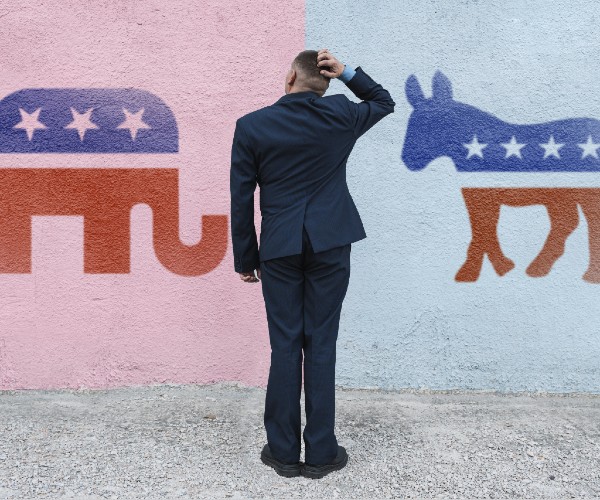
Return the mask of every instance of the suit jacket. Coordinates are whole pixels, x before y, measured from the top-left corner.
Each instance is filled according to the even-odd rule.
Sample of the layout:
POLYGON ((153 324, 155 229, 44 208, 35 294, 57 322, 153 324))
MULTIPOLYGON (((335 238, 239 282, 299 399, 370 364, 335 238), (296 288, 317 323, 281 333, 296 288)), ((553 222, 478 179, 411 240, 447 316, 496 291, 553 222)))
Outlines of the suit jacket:
POLYGON ((389 93, 358 66, 355 75, 345 84, 362 102, 356 103, 342 93, 320 97, 316 92, 308 91, 285 94, 273 104, 244 115, 236 121, 231 153, 230 187, 231 201, 231 229, 235 272, 249 272, 260 267, 260 261, 302 253, 302 228, 304 224, 315 253, 364 239, 366 235, 360 216, 348 189, 346 181, 346 163, 357 139, 385 116, 393 112, 395 103, 389 93), (261 232, 259 249, 254 222, 254 193, 257 183, 260 187, 261 232))

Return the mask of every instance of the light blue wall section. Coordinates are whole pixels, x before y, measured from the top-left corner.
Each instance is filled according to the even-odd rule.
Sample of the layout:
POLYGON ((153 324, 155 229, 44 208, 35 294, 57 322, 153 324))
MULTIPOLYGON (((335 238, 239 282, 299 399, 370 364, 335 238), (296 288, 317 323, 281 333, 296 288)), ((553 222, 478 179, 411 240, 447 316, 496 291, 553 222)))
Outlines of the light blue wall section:
MULTIPOLYGON (((566 250, 547 277, 531 279, 524 270, 541 249, 550 226, 546 210, 541 204, 519 208, 502 206, 498 233, 503 252, 515 261, 517 267, 503 277, 497 276, 486 259, 478 282, 461 284, 453 279, 464 261, 471 234, 468 216, 460 190, 462 186, 492 187, 559 186, 600 187, 600 173, 458 173, 449 158, 437 159, 421 172, 408 171, 400 158, 410 110, 403 88, 408 75, 416 74, 427 96, 431 90, 431 78, 438 68, 452 80, 455 99, 475 106, 511 123, 534 123, 574 117, 600 118, 600 14, 597 1, 447 1, 415 0, 323 1, 307 0, 306 49, 328 48, 343 61, 362 68, 392 93, 397 110, 360 138, 348 162, 348 185, 365 224, 367 239, 353 244, 351 281, 343 310, 338 341, 337 384, 354 387, 463 389, 488 389, 504 391, 600 392, 600 285, 581 280, 588 263, 587 226, 584 217, 567 241, 566 250)), ((341 81, 333 81, 328 93, 344 93, 358 101, 341 81)))

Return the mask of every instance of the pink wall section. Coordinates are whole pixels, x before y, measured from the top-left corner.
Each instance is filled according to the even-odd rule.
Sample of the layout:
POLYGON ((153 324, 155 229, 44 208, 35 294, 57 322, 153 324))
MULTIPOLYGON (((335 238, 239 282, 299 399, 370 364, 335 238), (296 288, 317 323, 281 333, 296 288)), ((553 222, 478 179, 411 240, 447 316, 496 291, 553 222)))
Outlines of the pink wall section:
MULTIPOLYGON (((180 172, 180 233, 183 243, 192 244, 199 240, 201 214, 229 214, 229 158, 234 124, 238 116, 276 101, 284 92, 284 77, 291 59, 304 48, 304 1, 294 0, 275 4, 271 1, 87 2, 55 0, 41 3, 12 2, 10 7, 1 7, 3 48, 0 52, 0 97, 25 88, 83 88, 132 87, 148 90, 162 99, 174 112, 179 130, 179 152, 170 154, 0 154, 0 168, 178 168, 180 172)), ((138 204, 131 210, 131 272, 127 274, 83 274, 83 216, 33 216, 32 272, 27 274, 0 274, 0 389, 105 387, 157 383, 208 383, 221 380, 236 380, 251 385, 266 386, 270 355, 267 327, 260 285, 243 283, 234 271, 230 242, 224 259, 212 272, 191 278, 172 273, 158 262, 152 246, 152 209, 138 204)), ((256 225, 260 222, 257 197, 256 225)))

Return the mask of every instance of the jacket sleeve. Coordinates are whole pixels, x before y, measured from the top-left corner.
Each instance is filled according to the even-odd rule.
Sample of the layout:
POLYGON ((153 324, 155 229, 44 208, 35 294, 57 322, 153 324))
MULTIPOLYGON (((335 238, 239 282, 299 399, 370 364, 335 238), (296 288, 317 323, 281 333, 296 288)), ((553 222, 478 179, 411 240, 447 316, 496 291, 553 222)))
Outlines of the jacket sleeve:
POLYGON ((237 119, 231 151, 230 188, 231 202, 231 229, 235 271, 239 273, 244 272, 250 272, 260 267, 256 230, 254 223, 254 194, 257 183, 257 164, 248 137, 237 119))
POLYGON ((355 138, 358 138, 384 117, 394 111, 395 104, 389 92, 376 82, 359 66, 354 75, 349 81, 345 82, 347 86, 362 102, 356 103, 348 99, 355 138))

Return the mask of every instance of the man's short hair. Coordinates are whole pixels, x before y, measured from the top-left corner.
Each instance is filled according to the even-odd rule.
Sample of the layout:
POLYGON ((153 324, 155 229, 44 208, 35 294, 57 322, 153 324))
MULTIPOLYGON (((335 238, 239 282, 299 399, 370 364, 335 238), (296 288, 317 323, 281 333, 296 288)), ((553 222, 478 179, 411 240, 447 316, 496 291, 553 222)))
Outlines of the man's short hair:
POLYGON ((304 50, 296 56, 292 63, 292 67, 298 72, 298 76, 303 85, 312 89, 318 92, 324 92, 328 89, 330 78, 320 73, 321 70, 326 70, 330 72, 331 68, 327 66, 317 66, 317 61, 318 51, 314 50, 304 50))

